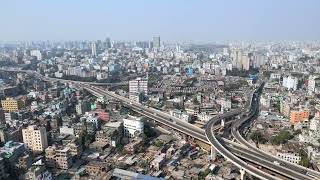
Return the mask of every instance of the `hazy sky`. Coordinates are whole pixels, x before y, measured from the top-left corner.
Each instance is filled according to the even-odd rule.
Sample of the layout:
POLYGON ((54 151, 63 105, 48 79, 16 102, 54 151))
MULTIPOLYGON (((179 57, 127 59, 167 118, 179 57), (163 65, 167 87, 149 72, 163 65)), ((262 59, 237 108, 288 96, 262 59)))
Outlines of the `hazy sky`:
POLYGON ((153 35, 160 35, 162 40, 172 41, 189 40, 201 42, 209 42, 223 40, 320 40, 320 0, 197 0, 0 0, 0 41, 15 40, 94 40, 109 38, 117 40, 151 40, 153 35))

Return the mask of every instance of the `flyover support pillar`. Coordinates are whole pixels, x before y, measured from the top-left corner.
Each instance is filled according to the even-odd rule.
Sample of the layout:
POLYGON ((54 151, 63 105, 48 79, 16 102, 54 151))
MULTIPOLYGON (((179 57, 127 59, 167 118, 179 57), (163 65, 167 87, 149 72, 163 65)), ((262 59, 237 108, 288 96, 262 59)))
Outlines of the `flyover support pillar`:
POLYGON ((213 146, 211 144, 211 160, 215 161, 216 159, 217 153, 213 146))
POLYGON ((243 180, 245 179, 245 170, 244 169, 240 169, 240 177, 241 175, 240 179, 243 180))

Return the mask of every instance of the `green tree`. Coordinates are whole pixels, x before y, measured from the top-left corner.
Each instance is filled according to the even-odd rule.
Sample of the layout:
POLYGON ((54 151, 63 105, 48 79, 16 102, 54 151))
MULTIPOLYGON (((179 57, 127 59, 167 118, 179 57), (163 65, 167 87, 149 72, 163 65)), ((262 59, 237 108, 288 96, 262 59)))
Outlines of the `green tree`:
POLYGON ((297 129, 299 130, 294 131, 294 136, 302 133, 301 129, 297 129))
POLYGON ((147 138, 155 137, 157 135, 155 131, 153 131, 153 130, 150 126, 150 125, 146 123, 144 127, 144 134, 146 137, 147 138))
POLYGON ((248 82, 244 79, 240 79, 239 82, 241 86, 247 86, 248 84, 248 82))
POLYGON ((193 100, 193 104, 198 105, 200 104, 198 100, 196 99, 198 98, 194 98, 193 100))
POLYGON ((155 143, 154 141, 154 146, 159 147, 160 148, 164 145, 162 141, 156 141, 155 143))
POLYGON ((254 131, 250 136, 250 140, 251 139, 257 144, 263 144, 267 142, 267 140, 262 133, 263 132, 258 131, 254 131))
POLYGON ((299 164, 305 167, 309 167, 310 163, 310 161, 307 154, 304 150, 300 150, 299 155, 300 153, 301 159, 299 164))
POLYGON ((199 180, 204 180, 205 178, 211 171, 210 169, 206 169, 205 171, 199 173, 199 180))
POLYGON ((281 110, 281 103, 279 99, 276 104, 276 108, 279 113, 281 110))
POLYGON ((292 135, 289 131, 285 130, 281 130, 283 131, 280 131, 278 135, 273 137, 271 140, 271 143, 275 145, 278 145, 286 143, 286 142, 294 137, 294 135, 292 135))

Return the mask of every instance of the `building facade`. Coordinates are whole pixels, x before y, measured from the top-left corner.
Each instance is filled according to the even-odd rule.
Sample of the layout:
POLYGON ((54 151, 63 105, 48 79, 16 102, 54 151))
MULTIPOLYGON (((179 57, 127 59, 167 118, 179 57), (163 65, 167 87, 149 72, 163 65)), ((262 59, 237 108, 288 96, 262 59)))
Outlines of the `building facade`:
POLYGON ((307 121, 308 121, 310 113, 310 111, 308 110, 291 110, 290 113, 290 122, 293 124, 301 123, 307 121))
POLYGON ((284 160, 288 161, 292 163, 299 164, 301 160, 301 155, 300 157, 299 153, 282 152, 281 152, 279 152, 277 153, 277 157, 278 157, 284 160))
POLYGON ((20 110, 24 105, 23 101, 14 99, 12 98, 6 98, 6 100, 2 100, 1 103, 3 110, 9 112, 14 112, 20 110))
POLYGON ((295 90, 293 91, 297 90, 298 83, 298 79, 295 77, 290 76, 287 76, 283 77, 283 84, 282 82, 283 87, 284 87, 289 90, 295 90))
POLYGON ((125 136, 131 138, 137 136, 141 134, 143 134, 144 130, 144 123, 142 119, 142 118, 132 116, 128 116, 130 117, 123 119, 124 133, 125 136))
POLYGON ((55 168, 62 169, 66 170, 70 168, 72 164, 72 155, 71 155, 69 147, 62 147, 50 146, 45 150, 46 160, 46 165, 49 167, 55 168))
POLYGON ((35 152, 42 152, 48 147, 48 143, 46 130, 45 127, 39 127, 32 125, 31 125, 26 128, 27 129, 22 129, 23 142, 24 142, 27 148, 35 152))
POLYGON ((161 45, 160 36, 156 36, 154 37, 153 38, 153 48, 158 49, 160 49, 161 45))

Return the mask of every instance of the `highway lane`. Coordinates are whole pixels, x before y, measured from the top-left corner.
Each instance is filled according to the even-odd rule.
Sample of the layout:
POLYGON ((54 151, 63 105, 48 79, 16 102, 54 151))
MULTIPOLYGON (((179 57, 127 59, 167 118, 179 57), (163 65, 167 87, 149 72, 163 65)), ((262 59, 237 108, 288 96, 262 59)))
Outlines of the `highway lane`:
MULTIPOLYGON (((158 113, 151 112, 147 112, 151 110, 149 109, 151 108, 146 108, 142 106, 137 103, 131 102, 127 102, 134 108, 138 108, 137 112, 138 112, 146 116, 166 125, 170 127, 193 137, 204 142, 208 143, 207 138, 207 137, 203 135, 203 130, 192 125, 192 128, 186 127, 185 124, 187 123, 182 123, 178 121, 171 121, 170 118, 164 117, 160 117, 161 112, 159 115, 158 111, 154 111, 158 113)), ((227 159, 232 160, 236 159, 236 163, 239 168, 244 168, 247 172, 252 174, 263 179, 280 179, 264 172, 248 164, 237 157, 230 152, 225 152, 228 154, 227 159)), ((241 111, 236 111, 238 112, 229 112, 214 118, 216 120, 211 122, 215 122, 218 120, 216 119, 221 119, 233 116, 235 114, 237 114, 241 111)), ((107 93, 99 88, 94 88, 94 91, 99 95, 108 94, 114 97, 116 96, 115 94, 111 93, 107 93)), ((126 97, 126 102, 129 101, 126 97)), ((122 96, 121 99, 123 98, 122 96)))
MULTIPOLYGON (((256 152, 254 151, 245 155, 246 158, 252 162, 257 161, 257 164, 259 164, 270 169, 286 176, 287 177, 294 179, 300 180, 301 178, 306 179, 311 179, 310 177, 305 175, 305 173, 300 173, 292 170, 288 168, 279 166, 273 163, 275 161, 271 161, 268 159, 266 159, 258 153, 254 153, 256 152)), ((214 118, 209 121, 206 127, 206 135, 210 141, 210 142, 216 149, 220 154, 225 155, 222 153, 227 153, 228 150, 224 149, 222 144, 227 144, 223 142, 220 143, 218 139, 215 136, 213 132, 212 127, 220 121, 222 116, 219 116, 219 118, 214 118)), ((234 124, 238 126, 242 123, 246 121, 253 116, 255 111, 257 110, 256 106, 255 108, 249 108, 254 111, 254 112, 251 111, 249 112, 249 116, 242 119, 236 120, 234 124)), ((252 99, 254 99, 253 104, 249 103, 254 106, 256 105, 257 98, 253 97, 252 99)), ((233 152, 237 152, 233 147, 232 145, 230 149, 230 146, 229 149, 233 152)), ((231 131, 237 129, 233 127, 232 129, 231 127, 231 131)), ((242 156, 246 153, 242 153, 240 155, 242 156)), ((227 155, 229 154, 224 154, 227 155)))
POLYGON ((240 132, 240 130, 244 129, 243 125, 246 123, 253 121, 254 119, 258 117, 259 109, 259 95, 255 95, 257 96, 250 99, 252 100, 250 104, 252 105, 251 111, 249 116, 235 122, 233 124, 231 128, 231 133, 237 142, 244 145, 250 149, 254 151, 262 157, 271 162, 275 162, 276 161, 280 162, 282 166, 287 168, 295 173, 297 172, 301 174, 303 174, 305 179, 314 179, 307 175, 307 172, 312 175, 317 177, 320 178, 320 173, 311 169, 292 163, 291 163, 280 158, 274 156, 259 149, 248 142, 244 139, 240 132))
MULTIPOLYGON (((161 123, 170 127, 178 131, 193 137, 204 142, 208 142, 206 136, 203 135, 203 130, 188 123, 180 122, 182 120, 176 121, 172 121, 171 117, 166 114, 168 116, 162 117, 162 112, 157 110, 153 111, 150 112, 151 108, 149 108, 145 107, 138 103, 132 102, 128 99, 121 96, 120 98, 138 112, 161 123), (184 125, 188 124, 192 126, 192 128, 187 127, 184 125)), ((220 115, 219 115, 212 119, 211 124, 208 124, 208 126, 212 126, 219 122, 219 120, 232 116, 239 113, 240 111, 238 110, 234 112, 230 112, 220 115)), ((111 95, 113 97, 118 98, 116 94, 112 93, 106 93, 106 91, 99 88, 93 88, 95 89, 88 88, 89 91, 91 91, 95 92, 97 96, 107 95, 111 95)), ((281 169, 281 167, 274 168, 274 164, 269 163, 268 165, 262 164, 261 165, 267 168, 269 168, 273 170, 278 168, 278 170, 280 169, 282 173, 283 172, 287 172, 287 170, 285 169, 281 169), (268 166, 273 165, 270 167, 268 166)), ((262 171, 260 170, 253 170, 251 169, 256 167, 248 167, 248 172, 254 172, 256 176, 255 171, 262 171)), ((243 154, 244 158, 245 159, 249 159, 253 157, 249 154, 247 154, 243 154)), ((244 162, 239 163, 239 162, 243 160, 239 159, 236 160, 239 165, 239 166, 247 164, 244 162)), ((229 154, 229 160, 237 157, 233 155, 234 156, 230 155, 234 152, 230 153, 229 154)), ((264 174, 260 172, 260 176, 266 178, 275 178, 273 177, 269 177, 261 176, 264 174)), ((221 144, 218 142, 213 146, 219 146, 218 143, 221 144)), ((219 153, 225 153, 229 153, 225 151, 219 153)), ((290 174, 289 177, 291 177, 290 174)))
POLYGON ((30 70, 12 69, 8 69, 0 68, 0 71, 13 72, 18 72, 25 73, 34 74, 39 78, 43 79, 43 80, 52 82, 57 81, 65 83, 81 83, 100 86, 106 85, 104 86, 111 85, 125 85, 129 83, 125 81, 124 82, 112 83, 107 83, 89 82, 79 81, 73 80, 69 80, 57 78, 46 77, 39 73, 35 71, 30 70))
POLYGON ((123 102, 124 102, 129 106, 141 109, 145 111, 149 111, 154 114, 158 116, 161 116, 168 119, 168 120, 177 124, 183 126, 187 127, 200 134, 204 134, 204 130, 187 122, 183 121, 178 118, 172 116, 166 113, 156 109, 143 106, 142 104, 132 101, 131 100, 127 98, 106 90, 96 87, 87 87, 87 90, 91 91, 93 90, 103 96, 105 96, 105 95, 119 100, 119 99, 123 102))
MULTIPOLYGON (((188 126, 191 124, 184 122, 180 122, 180 120, 178 119, 172 118, 176 121, 172 124, 178 124, 183 126, 179 127, 180 129, 185 126, 187 126, 193 130, 188 132, 189 134, 193 134, 192 136, 200 138, 198 139, 203 139, 203 136, 201 135, 199 137, 199 134, 197 136, 197 133, 198 133, 202 134, 203 130, 199 128, 195 128, 194 126, 188 126), (192 132, 196 132, 196 133, 194 133, 192 132)), ((87 84, 91 84, 92 83, 85 82, 73 81, 60 79, 52 78, 43 77, 42 75, 36 72, 32 72, 38 74, 39 78, 42 78, 48 81, 58 81, 68 83, 68 82, 77 83, 85 85, 87 84)), ((164 116, 170 119, 170 116, 167 114, 160 111, 159 112, 155 112, 156 114, 159 113, 163 116, 164 116)), ((187 129, 183 129, 184 132, 186 132, 189 130, 187 129)), ((114 96, 114 98, 118 99, 119 97, 114 96)), ((168 123, 169 122, 165 122, 166 126, 168 123)), ((108 93, 108 95, 113 95, 109 93, 108 93)), ((220 119, 220 117, 216 118, 219 119, 220 119)), ((122 101, 124 100, 126 99, 122 99, 122 101)), ((138 108, 140 108, 143 106, 139 105, 142 106, 138 108)), ((29 73, 31 73, 30 71, 29 73)), ((230 113, 229 111, 228 113, 230 113)), ((153 118, 155 118, 154 116, 153 118)), ((178 128, 177 130, 179 130, 178 128)), ((149 115, 150 117, 150 114, 149 115)))
POLYGON ((280 179, 264 172, 245 162, 236 156, 232 153, 220 143, 213 133, 213 129, 209 127, 213 127, 212 123, 211 125, 210 123, 206 129, 206 136, 209 141, 218 152, 228 160, 234 164, 239 168, 244 170, 248 173, 253 175, 261 179, 269 180, 274 179, 280 179))
MULTIPOLYGON (((90 84, 86 82, 81 82, 75 81, 65 80, 53 78, 44 78, 48 81, 58 81, 67 83, 70 82, 75 83, 86 84, 90 84)), ((190 134, 192 134, 192 136, 197 136, 195 135, 197 134, 193 133, 195 131, 197 131, 197 133, 202 133, 203 131, 203 130, 199 128, 199 129, 192 127, 188 126, 193 130, 191 131, 194 131, 189 133, 190 134)), ((199 140, 200 139, 204 137, 199 136, 199 140)), ((167 115, 167 118, 168 117, 170 118, 167 114, 166 113, 165 116, 167 115)), ((176 122, 175 123, 179 122, 178 123, 180 124, 180 122, 178 121, 176 122)), ((115 97, 116 99, 120 97, 115 97)), ((43 78, 42 74, 41 77, 43 78)), ((187 124, 182 125, 184 126, 187 124)), ((180 127, 179 127, 180 129, 182 128, 180 127)), ((167 121, 166 124, 168 123, 167 121)), ((186 131, 188 130, 183 130, 186 131)))
POLYGON ((283 173, 279 173, 289 178, 299 180, 303 179, 306 180, 311 180, 314 179, 304 174, 297 172, 289 168, 283 167, 281 163, 280 166, 275 164, 273 160, 272 162, 270 159, 264 157, 264 156, 257 152, 247 148, 248 147, 244 147, 235 145, 228 144, 227 146, 226 144, 227 149, 228 149, 233 153, 246 160, 254 163, 263 167, 267 167, 270 170, 277 172, 281 171, 283 173))
MULTIPOLYGON (((270 162, 274 162, 277 161, 282 164, 281 165, 281 166, 291 170, 292 172, 296 173, 303 174, 305 179, 313 179, 306 175, 307 171, 308 172, 315 176, 320 177, 316 174, 319 174, 319 172, 291 163, 282 159, 276 157, 259 149, 255 147, 251 144, 245 140, 241 140, 240 143, 246 147, 253 151, 256 156, 267 160, 270 162)), ((238 133, 240 132, 236 132, 235 138, 239 143, 239 139, 242 139, 242 136, 238 133)))

